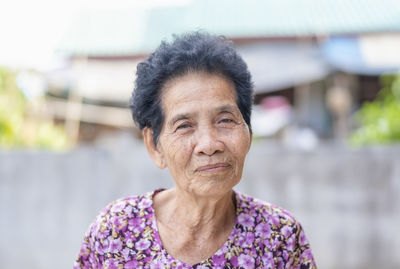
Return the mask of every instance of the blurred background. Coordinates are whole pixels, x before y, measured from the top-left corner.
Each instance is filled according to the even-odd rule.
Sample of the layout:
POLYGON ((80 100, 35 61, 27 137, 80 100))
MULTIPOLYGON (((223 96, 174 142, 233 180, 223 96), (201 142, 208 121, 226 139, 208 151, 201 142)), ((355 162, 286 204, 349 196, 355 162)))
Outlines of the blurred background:
POLYGON ((168 171, 159 171, 148 157, 137 128, 133 126, 128 104, 135 78, 136 65, 155 49, 161 40, 172 40, 172 35, 195 30, 203 30, 232 39, 237 49, 247 63, 255 83, 255 104, 252 121, 254 141, 246 162, 243 179, 236 189, 288 209, 303 225, 320 268, 400 268, 400 110, 400 2, 396 0, 283 0, 279 1, 237 0, 91 1, 5 0, 0 10, 0 228, 0 254, 1 268, 71 268, 86 230, 101 208, 114 199, 172 186, 168 171))

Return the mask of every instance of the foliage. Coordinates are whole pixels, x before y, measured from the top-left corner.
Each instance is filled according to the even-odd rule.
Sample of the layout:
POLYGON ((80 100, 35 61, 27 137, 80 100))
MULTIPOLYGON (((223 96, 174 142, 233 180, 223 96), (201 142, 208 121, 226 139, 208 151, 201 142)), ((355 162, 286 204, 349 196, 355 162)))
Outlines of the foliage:
POLYGON ((55 125, 52 121, 40 119, 31 115, 28 109, 30 104, 16 84, 16 73, 8 70, 4 68, 0 68, 0 148, 29 148, 64 149, 68 146, 68 141, 64 130, 60 127, 55 125))
POLYGON ((356 119, 361 126, 350 135, 350 143, 357 146, 371 144, 386 144, 396 142, 400 142, 400 74, 398 75, 385 75, 381 77, 381 81, 384 87, 379 93, 376 101, 364 103, 356 115, 356 119))

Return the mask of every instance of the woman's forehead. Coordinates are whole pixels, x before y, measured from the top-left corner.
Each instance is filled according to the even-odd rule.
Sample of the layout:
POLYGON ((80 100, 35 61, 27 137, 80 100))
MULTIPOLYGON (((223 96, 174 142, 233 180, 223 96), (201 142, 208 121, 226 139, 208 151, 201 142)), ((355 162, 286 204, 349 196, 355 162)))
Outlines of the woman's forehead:
POLYGON ((222 113, 230 113, 235 115, 241 112, 239 110, 236 105, 232 105, 228 104, 226 105, 218 106, 214 107, 210 107, 206 110, 193 108, 186 111, 183 109, 177 109, 171 112, 168 118, 168 124, 172 124, 180 120, 186 119, 190 119, 198 117, 201 113, 211 115, 216 115, 222 113))
POLYGON ((161 101, 164 112, 168 117, 173 116, 170 114, 179 114, 192 113, 198 110, 221 110, 229 108, 232 110, 237 110, 236 99, 236 95, 233 84, 226 79, 218 75, 200 74, 190 74, 176 79, 168 84, 163 90, 161 101))
POLYGON ((186 73, 181 74, 183 75, 172 76, 171 78, 167 79, 163 86, 164 89, 167 88, 171 87, 178 82, 190 82, 195 81, 199 78, 204 84, 208 81, 222 80, 231 85, 234 86, 233 83, 230 78, 222 74, 217 72, 213 73, 203 71, 199 71, 193 70, 194 71, 189 71, 186 73))

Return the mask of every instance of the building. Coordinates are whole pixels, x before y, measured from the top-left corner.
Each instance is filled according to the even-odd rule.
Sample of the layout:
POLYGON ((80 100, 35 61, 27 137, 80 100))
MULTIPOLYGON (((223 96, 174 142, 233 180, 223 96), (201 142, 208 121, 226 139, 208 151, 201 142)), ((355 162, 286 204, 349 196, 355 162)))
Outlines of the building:
MULTIPOLYGON (((59 52, 66 56, 68 64, 63 70, 56 70, 48 75, 49 95, 70 97, 70 115, 77 127, 77 122, 123 127, 131 124, 128 114, 124 113, 133 85, 136 64, 158 45, 161 40, 170 39, 171 35, 196 30, 205 30, 212 33, 222 34, 233 40, 248 65, 255 81, 256 103, 260 103, 264 98, 278 95, 286 98, 292 109, 291 124, 310 128, 321 137, 328 137, 346 135, 349 115, 364 101, 374 99, 379 89, 379 75, 386 72, 396 72, 400 66, 400 57, 396 51, 400 44, 400 3, 395 0, 384 0, 377 3, 373 0, 358 1, 354 0, 325 1, 309 0, 291 1, 229 0, 192 0, 169 6, 129 9, 84 9, 59 47, 59 52), (106 108, 110 108, 105 112, 98 112, 95 108, 106 108)), ((68 105, 56 115, 67 115, 68 105)))

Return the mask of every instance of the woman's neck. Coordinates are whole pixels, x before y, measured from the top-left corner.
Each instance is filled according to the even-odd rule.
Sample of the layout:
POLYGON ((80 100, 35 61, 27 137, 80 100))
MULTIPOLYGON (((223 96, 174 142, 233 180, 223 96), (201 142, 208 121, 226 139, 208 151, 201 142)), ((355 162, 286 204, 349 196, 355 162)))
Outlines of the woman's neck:
POLYGON ((176 229, 188 235, 192 234, 195 236, 211 236, 227 229, 232 229, 235 217, 235 206, 233 190, 219 197, 199 196, 176 189, 171 189, 160 193, 154 197, 154 201, 157 220, 166 226, 172 229, 176 229))
POLYGON ((198 197, 193 195, 180 192, 175 189, 170 189, 162 192, 154 196, 153 200, 159 234, 164 248, 171 256, 189 264, 194 264, 202 261, 212 256, 217 250, 221 248, 228 238, 232 231, 235 219, 235 204, 233 194, 233 190, 219 197, 198 197))

